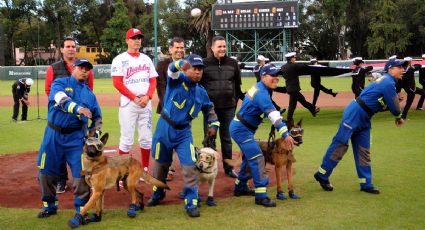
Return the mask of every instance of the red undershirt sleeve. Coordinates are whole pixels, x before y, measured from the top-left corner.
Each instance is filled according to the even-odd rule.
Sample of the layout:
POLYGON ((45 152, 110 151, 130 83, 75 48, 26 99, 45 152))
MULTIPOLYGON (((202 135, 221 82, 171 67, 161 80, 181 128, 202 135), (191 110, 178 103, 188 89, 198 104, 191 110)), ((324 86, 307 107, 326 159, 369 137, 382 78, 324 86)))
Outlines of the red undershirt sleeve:
POLYGON ((133 101, 136 97, 132 92, 127 89, 123 83, 123 76, 112 76, 113 84, 116 89, 123 95, 127 97, 131 100, 133 101))
POLYGON ((149 82, 150 84, 146 95, 150 98, 148 99, 152 99, 153 94, 156 88, 157 80, 156 82, 156 77, 153 77, 149 79, 149 82))

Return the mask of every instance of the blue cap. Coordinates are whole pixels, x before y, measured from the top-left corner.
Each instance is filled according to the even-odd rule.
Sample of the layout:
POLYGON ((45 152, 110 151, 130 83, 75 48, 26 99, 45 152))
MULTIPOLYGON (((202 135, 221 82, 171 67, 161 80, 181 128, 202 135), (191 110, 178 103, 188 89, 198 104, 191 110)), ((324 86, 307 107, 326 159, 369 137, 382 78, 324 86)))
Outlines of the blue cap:
POLYGON ((280 74, 282 74, 281 69, 272 65, 266 65, 261 68, 261 72, 260 75, 262 76, 266 75, 277 76, 280 74))
POLYGON ((195 66, 199 67, 200 66, 204 67, 204 65, 202 57, 196 54, 192 54, 190 55, 186 58, 186 59, 191 66, 195 66))
POLYGON ((399 59, 391 59, 385 64, 384 71, 388 71, 389 68, 397 66, 403 66, 406 62, 406 61, 399 59))
POLYGON ((74 63, 73 66, 86 66, 90 68, 91 69, 93 69, 93 65, 86 59, 82 58, 81 59, 77 59, 74 63))

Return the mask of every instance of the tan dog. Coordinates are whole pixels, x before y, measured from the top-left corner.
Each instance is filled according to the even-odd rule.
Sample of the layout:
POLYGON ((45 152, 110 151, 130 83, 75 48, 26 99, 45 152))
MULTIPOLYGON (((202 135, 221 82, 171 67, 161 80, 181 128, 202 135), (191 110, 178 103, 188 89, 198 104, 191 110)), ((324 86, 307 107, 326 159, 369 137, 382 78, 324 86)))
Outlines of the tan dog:
POLYGON ((68 225, 73 228, 77 227, 88 222, 96 222, 101 221, 101 217, 103 206, 104 194, 105 190, 115 186, 119 189, 118 183, 121 179, 124 184, 124 188, 130 192, 131 196, 131 203, 127 213, 129 217, 135 217, 138 211, 144 209, 143 198, 143 194, 136 187, 140 177, 150 184, 161 188, 170 189, 167 185, 147 174, 142 168, 140 162, 131 157, 131 155, 111 156, 103 156, 103 150, 109 136, 107 132, 100 140, 90 136, 86 141, 84 146, 83 171, 87 183, 92 189, 92 194, 89 200, 81 210, 80 214, 76 214, 75 217, 69 220, 68 225), (85 216, 87 213, 96 203, 96 214, 88 221, 85 216))
POLYGON ((199 171, 199 182, 201 183, 208 182, 209 189, 208 192, 208 197, 206 203, 209 206, 215 206, 216 204, 213 197, 215 181, 218 173, 218 163, 219 155, 213 148, 206 147, 199 149, 197 161, 196 166, 199 171))
MULTIPOLYGON (((294 174, 292 164, 296 162, 293 152, 293 150, 289 150, 287 149, 283 138, 279 138, 275 140, 273 147, 269 145, 268 141, 258 141, 260 148, 262 151, 265 158, 266 163, 271 163, 269 164, 275 165, 275 169, 277 188, 277 192, 276 199, 285 199, 284 193, 282 189, 282 184, 284 176, 284 168, 286 172, 286 177, 288 181, 288 193, 290 198, 295 199, 301 198, 294 192, 293 176, 294 174)), ((302 119, 296 125, 291 128, 290 134, 298 144, 299 146, 302 142, 303 132, 302 126, 302 119)))
MULTIPOLYGON (((293 154, 293 150, 287 150, 285 143, 283 138, 278 138, 273 142, 269 144, 268 141, 257 141, 263 154, 265 159, 265 162, 270 164, 275 165, 275 169, 277 188, 277 193, 276 198, 281 200, 285 198, 282 188, 283 176, 284 169, 286 169, 286 175, 288 182, 288 189, 289 197, 293 199, 297 199, 301 197, 294 193, 293 176, 294 172, 293 171, 292 164, 296 162, 296 160, 293 154)), ((298 146, 303 142, 302 137, 303 137, 302 120, 300 120, 296 125, 292 127, 290 131, 290 135, 297 143, 298 146)), ((242 160, 242 153, 238 159, 232 160, 225 160, 229 165, 236 166, 241 164, 242 160)))

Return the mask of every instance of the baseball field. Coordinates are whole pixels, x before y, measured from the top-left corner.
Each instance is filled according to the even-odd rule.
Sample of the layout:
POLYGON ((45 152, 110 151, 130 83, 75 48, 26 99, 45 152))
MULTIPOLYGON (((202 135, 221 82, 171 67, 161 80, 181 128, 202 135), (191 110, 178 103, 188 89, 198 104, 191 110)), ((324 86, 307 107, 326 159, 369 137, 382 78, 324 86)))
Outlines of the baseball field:
MULTIPOLYGON (((130 197, 127 192, 108 191, 105 198, 105 210, 101 222, 82 226, 81 229, 425 229, 425 223, 425 159, 424 155, 425 143, 425 111, 410 110, 407 121, 403 127, 396 129, 392 115, 388 112, 378 113, 372 120, 372 135, 371 153, 373 176, 373 182, 381 191, 380 196, 360 192, 351 149, 347 153, 336 169, 330 179, 335 188, 332 192, 324 192, 312 176, 317 169, 325 151, 337 129, 343 108, 353 97, 350 88, 351 80, 347 78, 322 78, 322 84, 339 92, 337 98, 321 93, 317 104, 322 110, 314 119, 306 109, 299 106, 295 113, 295 121, 303 117, 304 143, 295 149, 296 165, 295 190, 302 199, 277 201, 277 207, 268 209, 255 205, 252 197, 232 197, 233 180, 227 177, 220 170, 216 189, 217 207, 209 207, 204 204, 201 208, 201 218, 189 219, 183 209, 183 201, 178 199, 177 195, 181 187, 181 176, 178 170, 176 180, 170 183, 172 192, 168 193, 164 204, 156 207, 146 207, 135 219, 128 219, 126 212, 130 197)), ((13 100, 11 93, 12 81, 0 81, 0 229, 67 229, 66 221, 73 216, 71 190, 59 196, 59 214, 46 219, 37 219, 36 215, 41 207, 39 187, 36 180, 37 174, 35 159, 43 134, 46 123, 47 101, 44 91, 44 81, 38 81, 38 97, 35 83, 30 92, 29 122, 11 122, 13 100)), ((118 94, 113 87, 110 79, 96 79, 94 88, 103 112, 103 132, 109 132, 110 136, 107 148, 116 150, 119 138, 118 111, 118 94)), ((193 122, 193 133, 195 145, 200 146, 202 139, 202 131, 201 118, 193 122)), ((302 87, 308 101, 312 99, 312 89, 309 83, 310 78, 301 78, 302 87)), ((259 129, 256 136, 259 139, 267 139, 270 124, 267 120, 259 129)), ((273 167, 268 166, 271 183, 269 190, 270 197, 274 198, 276 194, 273 167)), ((274 98, 280 106, 287 107, 289 96, 275 93, 274 98)), ((251 78, 244 78, 242 87, 244 91, 251 87, 255 80, 251 78)), ((140 184, 141 188, 148 200, 151 190, 148 185, 140 184)), ((201 195, 205 196, 208 187, 201 186, 201 195)), ((234 144, 234 156, 239 155, 239 149, 234 144)), ((154 112, 154 128, 158 117, 154 112)), ((417 104, 417 97, 412 106, 417 104)), ((157 103, 154 97, 153 106, 157 103)))

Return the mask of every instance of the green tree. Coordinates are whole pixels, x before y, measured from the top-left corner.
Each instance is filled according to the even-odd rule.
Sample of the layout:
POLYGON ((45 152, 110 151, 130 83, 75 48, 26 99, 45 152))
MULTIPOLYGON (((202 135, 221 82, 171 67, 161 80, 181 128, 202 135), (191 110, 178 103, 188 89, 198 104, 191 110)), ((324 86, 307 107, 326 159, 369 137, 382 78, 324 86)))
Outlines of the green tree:
POLYGON ((404 52, 410 43, 409 41, 413 34, 407 30, 406 22, 401 21, 394 15, 399 15, 400 9, 398 5, 392 0, 378 0, 374 2, 374 9, 372 12, 373 17, 371 19, 370 29, 372 34, 367 38, 368 51, 371 58, 379 58, 391 56, 397 52, 404 52))
POLYGON ((117 55, 122 52, 124 52, 127 48, 125 41, 125 34, 128 29, 132 26, 129 19, 128 14, 128 10, 124 4, 123 0, 118 0, 114 6, 114 10, 113 15, 111 19, 107 21, 107 27, 103 30, 103 34, 100 39, 102 47, 106 48, 110 53, 110 61, 117 55))
MULTIPOLYGON (((211 29, 212 5, 216 3, 216 0, 198 0, 200 1, 191 2, 193 3, 188 5, 194 8, 195 7, 201 9, 202 13, 199 17, 193 18, 190 21, 190 28, 198 34, 193 41, 197 41, 203 43, 208 57, 212 52, 210 48, 212 39, 214 35, 214 33, 211 29)), ((200 51, 199 54, 205 53, 200 51)))

